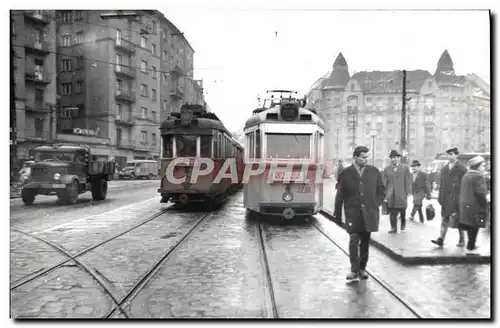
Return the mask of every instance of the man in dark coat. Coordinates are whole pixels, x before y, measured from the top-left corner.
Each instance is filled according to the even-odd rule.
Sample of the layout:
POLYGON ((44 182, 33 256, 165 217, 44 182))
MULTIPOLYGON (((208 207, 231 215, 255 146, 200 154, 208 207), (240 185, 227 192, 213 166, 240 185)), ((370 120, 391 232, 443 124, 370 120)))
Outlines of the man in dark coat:
POLYGON ((449 227, 459 229, 459 240, 458 247, 462 247, 465 245, 464 236, 464 231, 458 227, 458 220, 460 216, 459 211, 459 198, 462 178, 467 170, 463 165, 458 162, 457 157, 459 153, 458 148, 451 148, 445 152, 449 158, 449 163, 441 169, 440 178, 438 201, 441 206, 441 212, 442 220, 439 237, 431 242, 441 247, 442 247, 449 227))
POLYGON ((418 210, 420 221, 423 224, 424 218, 422 208, 422 203, 425 196, 427 200, 431 200, 431 190, 429 178, 427 174, 421 170, 421 165, 418 160, 414 160, 411 165, 413 172, 413 183, 412 187, 413 199, 413 207, 410 218, 412 220, 414 220, 414 216, 418 210))
POLYGON ((345 211, 346 223, 346 230, 350 235, 349 250, 349 254, 351 266, 351 270, 346 279, 350 281, 369 278, 365 270, 368 260, 370 236, 371 232, 378 232, 379 224, 379 208, 385 197, 385 189, 382 180, 381 172, 375 167, 367 164, 369 148, 362 146, 357 146, 353 153, 353 164, 343 169, 339 177, 339 185, 337 191, 335 202, 335 212, 338 216, 340 212, 339 209, 343 202, 345 211))
POLYGON ((397 218, 399 213, 401 220, 401 231, 405 231, 406 220, 407 198, 411 195, 412 181, 410 170, 408 166, 400 163, 401 155, 396 150, 392 150, 389 155, 392 163, 383 170, 383 180, 387 196, 387 202, 390 218, 391 229, 389 233, 397 233, 397 218))

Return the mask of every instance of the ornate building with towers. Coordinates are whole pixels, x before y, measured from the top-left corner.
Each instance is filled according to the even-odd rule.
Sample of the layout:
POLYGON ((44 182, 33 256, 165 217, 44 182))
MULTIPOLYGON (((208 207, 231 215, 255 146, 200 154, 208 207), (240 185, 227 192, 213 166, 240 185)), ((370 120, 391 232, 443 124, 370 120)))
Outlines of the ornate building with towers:
MULTIPOLYGON (((388 155, 391 149, 398 149, 401 136, 401 118, 403 83, 403 74, 402 70, 386 71, 363 71, 350 75, 347 62, 343 54, 339 52, 331 71, 316 81, 307 95, 307 107, 316 109, 325 122, 326 128, 325 156, 331 168, 338 159, 348 162, 352 161, 352 150, 359 145, 366 145, 372 150, 373 164, 381 168, 389 163, 388 155)), ((438 153, 455 146, 462 152, 490 151, 490 85, 474 74, 456 75, 452 59, 446 49, 439 59, 434 76, 425 70, 407 70, 406 85, 407 132, 406 136, 409 159, 418 159, 423 165, 430 165, 438 153)))

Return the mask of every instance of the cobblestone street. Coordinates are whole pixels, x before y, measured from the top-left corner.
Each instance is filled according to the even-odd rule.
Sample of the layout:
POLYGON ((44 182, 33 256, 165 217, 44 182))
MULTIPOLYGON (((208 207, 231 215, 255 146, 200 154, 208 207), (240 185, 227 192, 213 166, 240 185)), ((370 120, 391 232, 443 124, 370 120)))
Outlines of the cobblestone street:
POLYGON ((346 285, 345 277, 349 269, 347 253, 348 236, 343 229, 320 214, 307 220, 286 224, 249 216, 244 209, 242 192, 233 195, 220 210, 206 213, 203 209, 187 211, 171 204, 160 204, 156 193, 157 181, 149 181, 125 191, 118 187, 110 190, 108 201, 91 203, 86 201, 73 206, 60 206, 54 198, 41 201, 32 214, 22 205, 11 202, 11 312, 13 317, 62 318, 186 318, 191 317, 224 318, 349 318, 490 317, 490 265, 462 265, 406 266, 397 262, 372 245, 368 270, 378 278, 346 285))

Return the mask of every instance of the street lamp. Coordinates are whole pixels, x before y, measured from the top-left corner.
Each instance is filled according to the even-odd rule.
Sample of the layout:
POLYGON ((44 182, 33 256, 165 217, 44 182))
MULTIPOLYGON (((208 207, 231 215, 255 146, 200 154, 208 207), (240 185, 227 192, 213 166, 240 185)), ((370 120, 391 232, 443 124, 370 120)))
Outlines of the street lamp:
POLYGON ((374 129, 373 128, 370 132, 370 135, 372 139, 372 165, 376 166, 375 165, 375 138, 377 135, 377 131, 374 129))

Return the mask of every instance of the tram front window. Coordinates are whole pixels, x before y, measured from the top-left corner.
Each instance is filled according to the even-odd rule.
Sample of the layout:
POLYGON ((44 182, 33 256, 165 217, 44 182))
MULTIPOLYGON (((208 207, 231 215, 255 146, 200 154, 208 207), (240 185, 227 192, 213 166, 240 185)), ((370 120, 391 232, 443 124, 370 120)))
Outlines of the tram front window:
POLYGON ((177 157, 196 157, 196 142, 197 136, 187 135, 177 135, 175 138, 176 143, 176 147, 177 157))
POLYGON ((174 157, 173 152, 173 136, 171 135, 165 135, 167 136, 163 136, 163 158, 172 158, 174 157))
POLYGON ((305 159, 310 158, 310 144, 311 134, 285 134, 270 133, 266 134, 267 140, 267 159, 284 159, 288 158, 295 159, 305 159))

